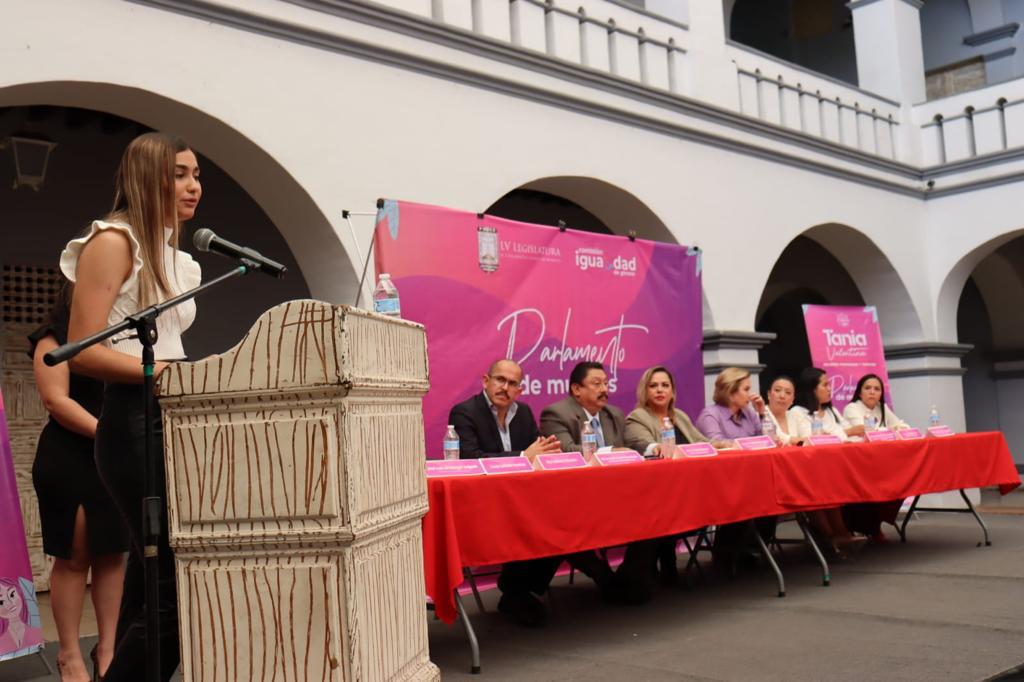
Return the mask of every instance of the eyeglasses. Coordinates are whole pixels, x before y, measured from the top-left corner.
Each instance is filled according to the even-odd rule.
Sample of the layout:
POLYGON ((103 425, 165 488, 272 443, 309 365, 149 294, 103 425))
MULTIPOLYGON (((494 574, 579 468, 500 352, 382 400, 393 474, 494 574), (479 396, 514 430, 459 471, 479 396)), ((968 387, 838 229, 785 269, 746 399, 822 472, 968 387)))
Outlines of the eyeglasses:
POLYGON ((499 375, 497 376, 489 376, 489 379, 493 381, 500 386, 506 386, 510 389, 514 390, 519 388, 522 383, 518 380, 512 380, 499 375))

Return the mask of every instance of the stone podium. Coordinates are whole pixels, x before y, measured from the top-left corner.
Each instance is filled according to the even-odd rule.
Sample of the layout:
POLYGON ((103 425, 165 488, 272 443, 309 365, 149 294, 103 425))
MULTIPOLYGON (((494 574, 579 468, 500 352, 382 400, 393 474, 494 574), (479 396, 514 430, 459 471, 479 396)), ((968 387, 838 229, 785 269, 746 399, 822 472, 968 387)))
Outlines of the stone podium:
POLYGON ((421 397, 429 389, 425 334, 422 326, 346 307, 308 300, 285 303, 264 313, 237 347, 201 362, 173 364, 160 378, 158 388, 163 415, 170 545, 174 549, 178 584, 183 677, 187 681, 298 680, 435 680, 440 674, 428 657, 420 518, 427 512, 421 397))

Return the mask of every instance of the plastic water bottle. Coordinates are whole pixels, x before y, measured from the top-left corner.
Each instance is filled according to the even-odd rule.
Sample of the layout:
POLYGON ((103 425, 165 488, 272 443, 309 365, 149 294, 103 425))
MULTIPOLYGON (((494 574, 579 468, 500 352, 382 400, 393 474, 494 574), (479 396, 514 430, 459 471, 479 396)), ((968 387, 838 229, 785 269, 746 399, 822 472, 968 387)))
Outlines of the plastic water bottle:
POLYGON ((933 428, 940 425, 940 416, 936 406, 932 404, 929 414, 929 428, 933 428))
POLYGON ((669 417, 663 418, 660 435, 661 457, 665 459, 670 459, 675 456, 676 446, 676 439, 675 428, 669 417))
POLYGON ((873 415, 866 415, 864 422, 865 432, 871 432, 876 431, 878 427, 878 423, 877 418, 873 415))
POLYGON ((584 459, 588 462, 592 461, 598 448, 597 435, 589 421, 585 421, 581 431, 581 449, 584 459))
POLYGON ((400 308, 399 293, 392 281, 388 273, 381 273, 377 284, 373 293, 373 300, 374 312, 393 317, 400 318, 400 308))
POLYGON ((460 442, 458 434, 453 425, 448 425, 443 444, 444 460, 456 460, 460 459, 460 442))
POLYGON ((777 443, 778 439, 777 430, 775 424, 770 415, 767 412, 761 416, 761 422, 762 434, 769 437, 777 443))
POLYGON ((812 435, 822 435, 823 431, 823 424, 821 419, 816 413, 812 413, 811 418, 811 429, 812 435))

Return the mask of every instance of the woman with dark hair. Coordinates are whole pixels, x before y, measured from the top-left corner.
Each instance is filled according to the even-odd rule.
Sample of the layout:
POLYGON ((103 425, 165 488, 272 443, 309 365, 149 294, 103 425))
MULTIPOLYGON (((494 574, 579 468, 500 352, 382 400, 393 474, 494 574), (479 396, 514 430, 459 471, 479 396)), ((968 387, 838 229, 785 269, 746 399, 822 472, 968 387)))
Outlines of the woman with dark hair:
MULTIPOLYGON (((125 150, 117 174, 113 209, 104 219, 93 221, 84 237, 69 242, 60 259, 61 270, 74 285, 68 336, 71 341, 83 339, 149 306, 197 286, 201 278, 200 266, 178 247, 181 224, 192 217, 201 196, 197 157, 184 141, 161 133, 147 133, 133 140, 125 150)), ((102 410, 96 428, 96 466, 128 529, 131 543, 113 661, 105 673, 107 682, 143 680, 147 655, 143 556, 142 499, 145 493, 145 431, 144 402, 153 398, 143 394, 142 346, 132 332, 124 332, 105 342, 88 348, 72 359, 70 370, 105 381, 102 410)), ((159 569, 158 599, 160 675, 165 682, 172 676, 180 660, 174 559, 164 532, 157 550, 159 569)), ((190 300, 157 318, 158 339, 154 346, 157 375, 173 361, 185 358, 181 335, 194 322, 196 303, 190 300)), ((154 443, 163 443, 159 406, 153 403, 154 443)), ((158 488, 165 488, 164 457, 155 458, 158 488)), ((161 527, 167 529, 166 505, 161 505, 161 527)))
MULTIPOLYGON (((909 425, 901 419, 886 405, 884 387, 881 378, 875 374, 866 374, 857 383, 852 402, 845 407, 844 415, 852 425, 867 426, 866 421, 873 417, 875 427, 889 430, 907 428, 909 425)), ((844 507, 843 512, 846 525, 853 530, 867 535, 874 543, 883 544, 889 542, 881 529, 882 522, 894 525, 903 500, 894 500, 889 502, 848 504, 844 507)))
POLYGON ((821 433, 835 435, 845 442, 852 436, 863 436, 864 426, 853 426, 835 410, 831 402, 832 394, 830 382, 825 371, 815 367, 804 368, 798 379, 794 410, 800 411, 812 425, 817 421, 821 426, 821 433))
POLYGON ((852 425, 867 426, 867 420, 873 416, 875 428, 892 430, 896 429, 907 428, 908 424, 898 417, 886 403, 884 387, 882 380, 876 373, 862 376, 856 386, 852 401, 844 409, 843 415, 852 425))
POLYGON ((64 363, 49 368, 43 361, 44 355, 67 342, 70 291, 65 285, 47 322, 29 336, 36 386, 50 418, 40 435, 32 470, 33 483, 38 499, 44 552, 54 558, 50 579, 51 606, 59 642, 57 663, 61 680, 89 680, 79 645, 80 624, 87 580, 91 570, 92 582, 91 597, 95 612, 99 638, 91 653, 94 669, 105 670, 113 656, 115 635, 124 577, 124 553, 128 548, 127 531, 113 502, 98 476, 94 455, 94 438, 103 395, 103 383, 71 372, 64 363))
POLYGON ((802 445, 810 434, 810 425, 805 415, 800 411, 791 409, 793 405, 795 396, 795 385, 792 379, 785 375, 778 375, 770 384, 766 401, 767 407, 766 411, 775 426, 777 438, 780 445, 802 445))

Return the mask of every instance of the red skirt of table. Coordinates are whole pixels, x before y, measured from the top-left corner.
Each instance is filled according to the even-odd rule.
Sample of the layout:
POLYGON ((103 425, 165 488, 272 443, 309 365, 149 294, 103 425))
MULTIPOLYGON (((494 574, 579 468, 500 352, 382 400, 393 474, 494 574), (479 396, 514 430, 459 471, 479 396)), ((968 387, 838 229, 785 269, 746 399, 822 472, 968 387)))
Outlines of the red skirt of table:
POLYGON ((715 457, 658 461, 613 467, 460 478, 440 478, 428 480, 429 510, 422 522, 426 588, 442 621, 452 622, 456 616, 453 592, 463 580, 462 567, 494 564, 562 554, 669 535, 705 526, 855 502, 887 501, 932 492, 997 485, 1004 494, 1020 485, 1020 479, 1002 433, 992 432, 908 441, 864 443, 745 452, 729 451, 715 457))

